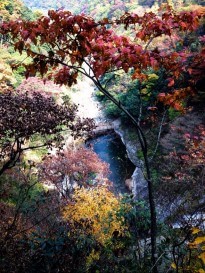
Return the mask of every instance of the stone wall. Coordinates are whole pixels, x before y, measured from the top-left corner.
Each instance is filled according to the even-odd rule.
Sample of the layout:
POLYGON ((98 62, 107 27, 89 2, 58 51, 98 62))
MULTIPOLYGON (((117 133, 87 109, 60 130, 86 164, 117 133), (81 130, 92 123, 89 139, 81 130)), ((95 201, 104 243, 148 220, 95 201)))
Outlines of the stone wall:
POLYGON ((126 148, 127 153, 129 158, 131 161, 136 167, 134 172, 131 178, 126 180, 125 182, 127 187, 131 190, 133 195, 135 199, 145 199, 148 195, 147 187, 147 183, 144 177, 143 172, 143 164, 141 160, 137 156, 139 148, 139 144, 136 138, 132 137, 133 133, 132 131, 133 129, 126 128, 122 128, 121 120, 117 119, 112 122, 113 123, 113 127, 115 131, 120 137, 126 148))

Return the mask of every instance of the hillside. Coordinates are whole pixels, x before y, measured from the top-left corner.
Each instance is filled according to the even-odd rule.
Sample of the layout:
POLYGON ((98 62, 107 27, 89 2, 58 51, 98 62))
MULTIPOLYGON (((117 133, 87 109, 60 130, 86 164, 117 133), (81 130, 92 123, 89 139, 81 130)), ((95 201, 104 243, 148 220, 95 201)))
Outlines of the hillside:
POLYGON ((22 0, 29 8, 33 9, 37 9, 45 11, 52 9, 56 10, 62 8, 66 10, 69 10, 75 14, 84 13, 93 17, 97 19, 111 18, 122 15, 123 12, 143 12, 144 9, 151 8, 155 10, 163 3, 168 3, 174 6, 174 8, 180 9, 182 7, 186 7, 192 4, 205 5, 204 0, 167 0, 169 1, 163 0, 105 0, 101 1, 97 0, 88 1, 84 0, 77 1, 73 0, 67 1, 69 0, 49 0, 45 1, 33 0, 22 0))

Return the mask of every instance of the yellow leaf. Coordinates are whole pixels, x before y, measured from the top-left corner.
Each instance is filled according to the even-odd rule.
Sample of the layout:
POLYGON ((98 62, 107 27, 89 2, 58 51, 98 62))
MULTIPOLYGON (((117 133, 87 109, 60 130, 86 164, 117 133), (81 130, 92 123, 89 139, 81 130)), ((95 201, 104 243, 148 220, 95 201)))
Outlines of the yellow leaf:
POLYGON ((197 248, 197 244, 192 243, 188 243, 189 248, 192 249, 197 248))
POLYGON ((200 232, 202 230, 198 229, 200 228, 194 227, 192 229, 192 234, 196 234, 200 232))
POLYGON ((141 91, 142 94, 146 95, 148 92, 149 91, 145 88, 144 87, 141 91))
POLYGON ((153 81, 155 81, 159 79, 159 76, 155 74, 149 74, 148 76, 148 80, 153 81))
POLYGON ((198 272, 201 273, 205 273, 205 270, 201 269, 200 268, 198 272))
POLYGON ((205 265, 205 252, 204 252, 202 253, 198 256, 202 261, 205 265))
POLYGON ((176 264, 173 262, 171 265, 172 268, 176 269, 176 264))
POLYGON ((194 240, 193 244, 197 245, 202 243, 205 242, 205 236, 201 236, 203 237, 198 237, 194 240))

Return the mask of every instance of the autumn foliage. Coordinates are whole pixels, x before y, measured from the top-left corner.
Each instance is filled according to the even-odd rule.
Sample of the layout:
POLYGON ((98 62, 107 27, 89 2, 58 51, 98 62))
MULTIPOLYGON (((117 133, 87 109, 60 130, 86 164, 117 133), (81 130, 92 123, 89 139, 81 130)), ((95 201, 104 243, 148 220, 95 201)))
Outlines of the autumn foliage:
POLYGON ((103 184, 109 184, 107 177, 109 171, 108 165, 100 160, 97 155, 91 150, 81 147, 77 148, 68 148, 62 151, 55 155, 46 156, 40 166, 41 174, 41 179, 45 182, 43 183, 54 184, 57 188, 59 192, 68 198, 69 194, 73 192, 74 188, 78 186, 84 186, 84 187, 103 184))
POLYGON ((124 220, 122 216, 117 217, 117 213, 120 208, 120 202, 116 196, 105 187, 96 187, 98 188, 88 189, 83 188, 81 189, 77 189, 74 194, 72 200, 65 208, 63 213, 64 219, 70 221, 74 228, 77 223, 81 223, 82 225, 83 232, 87 234, 92 234, 95 238, 98 241, 102 244, 108 243, 111 238, 116 231, 119 236, 124 234, 127 228, 123 224, 124 220))
POLYGON ((3 173, 6 169, 10 168, 16 164, 23 152, 29 149, 34 149, 45 146, 52 148, 56 144, 60 143, 62 140, 61 132, 63 127, 72 130, 72 135, 77 136, 81 136, 83 132, 88 131, 94 126, 93 120, 86 119, 82 122, 77 115, 77 106, 73 105, 67 105, 63 106, 57 105, 52 97, 46 97, 40 93, 24 93, 16 94, 13 90, 0 94, 0 113, 1 117, 0 132, 0 136, 1 148, 0 152, 1 160, 1 172, 3 173), (42 142, 32 143, 30 141, 33 136, 44 138, 42 142), (45 137, 49 135, 49 138, 45 137))
POLYGON ((51 79, 53 78, 55 83, 71 85, 75 84, 79 73, 86 74, 96 83, 101 75, 116 69, 123 69, 127 74, 128 70, 132 75, 133 80, 137 78, 141 80, 147 78, 143 71, 151 67, 157 70, 160 68, 166 70, 168 80, 167 87, 167 94, 160 94, 160 100, 176 108, 181 109, 181 101, 193 91, 188 87, 175 91, 175 83, 181 80, 181 75, 185 73, 191 74, 188 61, 191 57, 193 63, 198 62, 198 57, 201 53, 194 54, 185 48, 180 51, 176 51, 175 47, 159 50, 157 46, 153 48, 149 46, 153 40, 160 36, 168 36, 171 40, 176 31, 181 32, 190 32, 195 30, 199 25, 200 17, 205 16, 198 11, 176 13, 168 7, 167 9, 161 10, 160 16, 151 12, 146 13, 142 16, 127 13, 119 19, 115 21, 104 20, 96 22, 91 17, 83 15, 74 15, 68 11, 49 11, 48 17, 44 16, 40 18, 35 22, 22 21, 20 20, 1 24, 1 33, 5 35, 9 34, 14 42, 14 48, 20 52, 25 51, 32 60, 30 64, 25 65, 26 71, 26 77, 34 75, 39 71, 42 76, 51 79), (132 39, 125 36, 116 35, 113 28, 115 24, 122 25, 126 28, 132 28, 135 36, 132 39), (87 64, 94 74, 93 78, 82 66, 83 62, 87 64), (38 48, 46 45, 50 49, 47 53, 38 48), (144 48, 141 42, 145 43, 144 48))

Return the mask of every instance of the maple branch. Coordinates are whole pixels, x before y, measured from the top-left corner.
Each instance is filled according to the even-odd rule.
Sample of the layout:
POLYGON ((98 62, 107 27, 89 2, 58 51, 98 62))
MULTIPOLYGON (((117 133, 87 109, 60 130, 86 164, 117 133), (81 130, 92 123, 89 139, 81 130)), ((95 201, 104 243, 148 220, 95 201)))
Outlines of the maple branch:
POLYGON ((144 50, 147 50, 148 48, 148 47, 154 39, 155 38, 157 37, 154 36, 152 37, 151 37, 146 45, 144 50))
POLYGON ((81 61, 86 64, 89 69, 87 73, 87 71, 86 68, 81 67, 84 72, 83 74, 80 69, 79 73, 80 72, 81 73, 85 76, 91 79, 92 81, 94 74, 93 70, 90 64, 86 59, 87 58, 81 58, 81 61), (92 71, 92 76, 91 74, 92 71))
POLYGON ((131 114, 122 104, 121 102, 117 100, 104 88, 103 87, 99 81, 99 80, 95 79, 97 80, 93 80, 95 84, 103 94, 107 97, 120 109, 127 115, 135 126, 136 126, 137 130, 138 139, 139 139, 143 153, 147 154, 147 142, 143 132, 142 131, 141 127, 138 124, 138 122, 131 114))
POLYGON ((8 161, 1 167, 0 172, 0 177, 6 170, 10 169, 15 166, 16 162, 18 161, 20 157, 22 152, 20 143, 18 139, 16 140, 15 140, 11 148, 11 151, 8 161), (17 148, 15 152, 14 147, 14 146, 17 145, 17 148))
POLYGON ((31 146, 24 148, 22 148, 22 151, 24 151, 32 149, 36 149, 41 148, 47 146, 47 143, 44 144, 36 146, 31 146))

